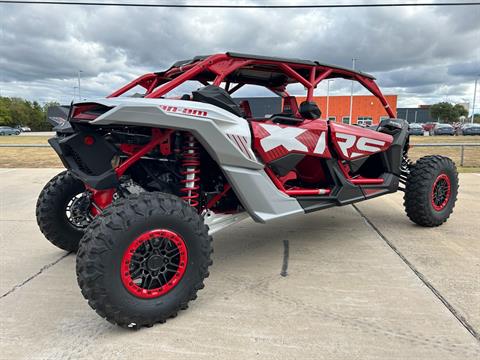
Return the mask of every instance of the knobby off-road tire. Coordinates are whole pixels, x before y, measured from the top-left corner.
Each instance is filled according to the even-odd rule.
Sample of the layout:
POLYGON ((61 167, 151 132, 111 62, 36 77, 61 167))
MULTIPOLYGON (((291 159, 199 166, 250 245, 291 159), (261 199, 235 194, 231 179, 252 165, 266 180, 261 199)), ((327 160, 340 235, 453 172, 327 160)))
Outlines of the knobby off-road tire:
POLYGON ((412 221, 419 225, 427 227, 432 227, 439 226, 447 220, 452 212, 457 198, 458 188, 458 174, 454 163, 451 159, 441 156, 435 155, 420 158, 410 169, 410 173, 407 179, 406 189, 404 197, 404 204, 407 215, 412 221))
POLYGON ((134 195, 118 200, 93 220, 81 241, 77 257, 77 279, 83 295, 94 310, 111 323, 134 329, 164 322, 169 318, 176 316, 178 311, 187 308, 188 302, 195 299, 197 291, 204 287, 203 281, 209 275, 208 268, 211 264, 212 238, 208 234, 208 228, 197 211, 176 196, 156 192, 134 195), (162 266, 163 262, 170 263, 168 272, 162 266), (165 271, 164 275, 159 275, 160 271, 165 271))
POLYGON ((77 252, 79 242, 85 231, 84 228, 73 225, 67 216, 66 210, 68 205, 76 196, 85 192, 85 187, 83 183, 75 178, 67 171, 64 171, 57 175, 48 182, 40 193, 36 206, 36 213, 37 223, 41 231, 48 240, 54 245, 61 249, 71 252, 77 252))

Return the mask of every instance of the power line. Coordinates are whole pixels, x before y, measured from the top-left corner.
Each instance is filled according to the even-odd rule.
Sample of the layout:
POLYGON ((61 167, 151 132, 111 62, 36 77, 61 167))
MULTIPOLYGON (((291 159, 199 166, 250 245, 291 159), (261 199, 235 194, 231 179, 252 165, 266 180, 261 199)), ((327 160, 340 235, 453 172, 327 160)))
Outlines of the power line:
POLYGON ((389 7, 428 7, 451 6, 479 6, 480 2, 455 2, 433 3, 401 3, 345 4, 328 4, 286 5, 234 5, 212 4, 166 4, 144 3, 124 3, 102 2, 79 2, 55 1, 57 0, 49 1, 17 0, 0 0, 0 4, 20 4, 43 5, 67 5, 123 7, 137 7, 160 8, 205 8, 228 9, 281 9, 304 8, 366 8, 389 7))

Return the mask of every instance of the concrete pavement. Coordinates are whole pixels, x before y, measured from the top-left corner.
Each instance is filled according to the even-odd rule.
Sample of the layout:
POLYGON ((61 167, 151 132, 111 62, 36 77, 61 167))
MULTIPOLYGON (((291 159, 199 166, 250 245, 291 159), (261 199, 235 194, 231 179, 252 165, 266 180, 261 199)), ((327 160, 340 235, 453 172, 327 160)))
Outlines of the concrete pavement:
POLYGON ((68 256, 48 243, 37 228, 34 218, 34 206, 39 190, 59 169, 0 169, 0 319, 0 358, 7 359, 294 359, 472 359, 480 357, 480 343, 476 337, 480 331, 480 251, 478 218, 480 210, 480 175, 462 173, 460 195, 454 214, 448 223, 437 229, 424 229, 410 223, 403 212, 401 192, 352 206, 336 208, 261 225, 247 220, 214 236, 214 264, 205 288, 187 310, 165 324, 134 332, 111 325, 96 315, 85 302, 76 284, 73 254, 68 256), (284 240, 288 240, 290 253, 287 277, 281 277, 284 240))

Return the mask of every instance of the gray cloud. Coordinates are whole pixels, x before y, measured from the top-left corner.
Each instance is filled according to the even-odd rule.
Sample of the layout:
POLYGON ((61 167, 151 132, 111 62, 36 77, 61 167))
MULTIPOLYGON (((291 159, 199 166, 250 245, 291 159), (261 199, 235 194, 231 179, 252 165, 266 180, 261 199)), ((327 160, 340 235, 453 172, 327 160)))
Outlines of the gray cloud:
MULTIPOLYGON (((358 68, 374 74, 388 93, 396 92, 410 101, 427 95, 433 99, 442 99, 446 88, 459 94, 449 93, 458 98, 470 97, 472 79, 480 70, 480 24, 480 7, 329 10, 222 10, 110 8, 85 8, 77 7, 0 5, 2 16, 0 32, 0 83, 2 95, 35 98, 42 100, 56 98, 63 100, 70 98, 76 81, 75 74, 78 69, 82 69, 84 94, 90 96, 105 95, 141 73, 167 68, 173 61, 199 55, 231 50, 243 52, 312 59, 350 67, 352 56, 359 57, 358 68)), ((348 85, 337 85, 336 91, 348 91, 348 85)))

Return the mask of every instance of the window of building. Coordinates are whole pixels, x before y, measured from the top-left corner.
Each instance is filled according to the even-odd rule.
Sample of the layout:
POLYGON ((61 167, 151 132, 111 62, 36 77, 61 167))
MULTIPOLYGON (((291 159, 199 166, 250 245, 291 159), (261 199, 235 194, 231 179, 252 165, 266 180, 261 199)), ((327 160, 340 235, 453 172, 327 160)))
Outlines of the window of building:
POLYGON ((334 116, 329 116, 328 119, 330 121, 336 122, 336 117, 334 116))
POLYGON ((342 119, 342 123, 346 124, 350 124, 350 120, 349 116, 343 116, 342 119))
POLYGON ((361 116, 357 117, 357 124, 363 126, 372 125, 373 122, 372 117, 368 116, 361 116))

